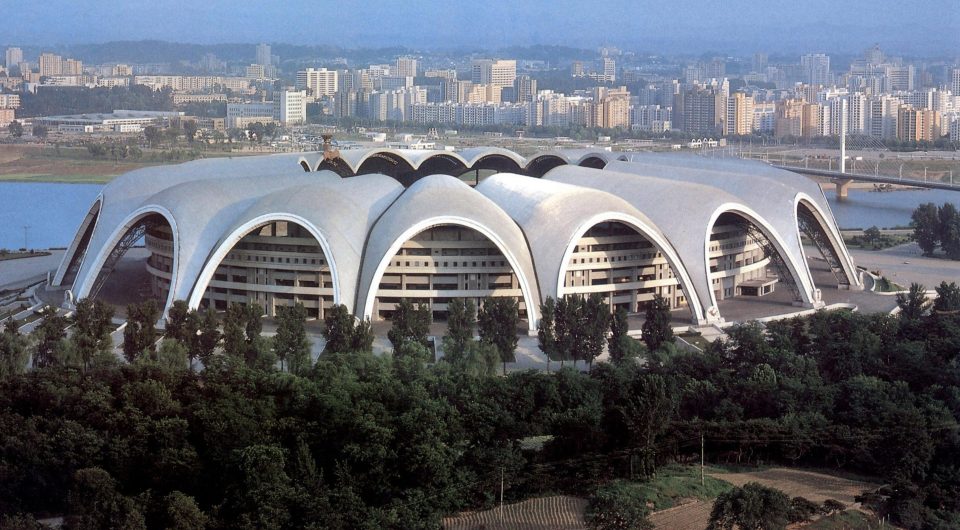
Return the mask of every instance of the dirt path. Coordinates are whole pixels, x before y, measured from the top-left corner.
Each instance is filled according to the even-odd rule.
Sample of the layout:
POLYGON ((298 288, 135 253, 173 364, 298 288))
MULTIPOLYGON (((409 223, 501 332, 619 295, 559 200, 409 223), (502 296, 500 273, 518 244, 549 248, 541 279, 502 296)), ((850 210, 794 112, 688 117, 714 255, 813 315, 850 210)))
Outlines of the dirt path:
MULTIPOLYGON (((809 471, 780 468, 740 473, 731 473, 711 474, 712 477, 729 482, 737 486, 741 486, 749 482, 755 482, 784 491, 790 498, 800 496, 815 502, 822 502, 828 499, 838 500, 849 507, 855 503, 854 497, 865 490, 874 489, 879 485, 866 482, 861 482, 809 471)), ((679 506, 651 514, 649 518, 657 529, 679 529, 702 530, 708 525, 713 502, 696 500, 679 506)))

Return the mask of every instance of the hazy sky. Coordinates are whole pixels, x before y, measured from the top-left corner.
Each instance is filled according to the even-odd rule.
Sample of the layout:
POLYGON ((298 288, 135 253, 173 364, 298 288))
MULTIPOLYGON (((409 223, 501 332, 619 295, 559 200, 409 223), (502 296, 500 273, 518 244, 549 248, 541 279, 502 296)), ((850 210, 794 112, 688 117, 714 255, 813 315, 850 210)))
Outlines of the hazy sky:
POLYGON ((407 0, 403 1, 315 0, 0 0, 0 43, 37 45, 89 43, 116 40, 158 39, 181 42, 210 43, 267 41, 297 44, 331 44, 350 48, 391 45, 438 49, 470 45, 490 49, 508 45, 559 44, 592 48, 606 43, 653 51, 749 53, 756 50, 857 52, 876 42, 893 53, 933 53, 960 56, 960 0, 711 0, 579 0, 474 0, 407 0))

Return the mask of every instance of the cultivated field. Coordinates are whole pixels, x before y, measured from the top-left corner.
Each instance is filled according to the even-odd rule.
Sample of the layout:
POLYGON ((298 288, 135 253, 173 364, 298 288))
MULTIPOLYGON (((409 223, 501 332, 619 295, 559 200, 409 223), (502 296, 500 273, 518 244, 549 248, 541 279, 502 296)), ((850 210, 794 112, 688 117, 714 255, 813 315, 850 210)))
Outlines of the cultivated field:
MULTIPOLYGON (((587 504, 586 499, 568 496, 554 496, 530 500, 505 506, 502 515, 498 508, 480 512, 470 512, 442 520, 445 530, 477 530, 512 529, 525 530, 588 529, 583 515, 587 504)), ((876 489, 879 485, 810 471, 781 468, 733 473, 713 471, 709 476, 739 486, 752 482, 779 489, 791 497, 800 496, 819 503, 829 499, 840 501, 849 508, 857 508, 854 497, 864 491, 876 489)), ((658 530, 701 530, 707 527, 713 500, 701 500, 691 498, 682 500, 678 506, 655 512, 648 517, 658 530)))
MULTIPOLYGON (((865 482, 861 482, 809 471, 779 468, 738 473, 715 473, 710 476, 729 482, 737 486, 741 486, 749 482, 755 482, 781 490, 791 497, 801 496, 818 503, 831 499, 839 501, 850 507, 855 504, 854 497, 865 490, 877 489, 878 485, 865 482)), ((657 529, 704 529, 708 524, 713 501, 692 500, 676 507, 651 514, 649 518, 657 529)))
POLYGON ((443 529, 451 530, 588 530, 583 516, 587 503, 585 499, 569 496, 555 496, 535 499, 504 506, 502 516, 499 508, 478 512, 470 512, 443 520, 443 529))

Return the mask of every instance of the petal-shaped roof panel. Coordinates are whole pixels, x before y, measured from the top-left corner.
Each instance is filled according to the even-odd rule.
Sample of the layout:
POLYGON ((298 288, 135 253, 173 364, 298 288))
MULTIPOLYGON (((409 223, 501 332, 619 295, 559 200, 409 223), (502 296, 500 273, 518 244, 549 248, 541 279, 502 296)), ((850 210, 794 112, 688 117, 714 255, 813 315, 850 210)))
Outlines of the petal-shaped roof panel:
POLYGON ((511 266, 520 283, 529 316, 528 321, 531 330, 535 329, 540 299, 536 274, 523 233, 510 217, 487 197, 455 178, 444 175, 432 175, 419 180, 406 190, 382 216, 370 232, 365 249, 357 299, 357 314, 371 316, 376 291, 388 263, 403 243, 418 233, 435 226, 446 225, 457 225, 477 230, 496 244, 511 266))
POLYGON ((637 230, 655 245, 670 263, 684 288, 695 318, 702 321, 704 313, 695 287, 679 256, 666 237, 647 216, 623 199, 607 192, 544 179, 502 173, 490 177, 479 184, 476 189, 492 200, 511 216, 524 232, 530 247, 540 284, 542 296, 557 298, 563 295, 563 279, 573 248, 584 233, 597 223, 608 221, 622 222, 637 230))

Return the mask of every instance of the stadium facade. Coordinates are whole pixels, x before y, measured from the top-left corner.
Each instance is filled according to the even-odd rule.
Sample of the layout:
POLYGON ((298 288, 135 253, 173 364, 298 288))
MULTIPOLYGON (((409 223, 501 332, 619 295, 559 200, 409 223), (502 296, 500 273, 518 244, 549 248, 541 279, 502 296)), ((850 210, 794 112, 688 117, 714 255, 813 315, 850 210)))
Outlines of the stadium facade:
POLYGON ((278 306, 303 303, 317 319, 334 304, 344 304, 356 314, 376 320, 387 318, 402 298, 428 304, 437 319, 443 319, 449 299, 500 296, 516 297, 529 330, 535 330, 541 301, 566 295, 600 293, 611 306, 638 313, 658 293, 698 325, 723 320, 717 302, 735 296, 765 296, 776 288, 790 290, 796 305, 819 308, 823 303, 807 262, 802 233, 828 263, 841 289, 863 286, 820 187, 808 178, 755 162, 667 154, 566 151, 544 153, 527 159, 505 149, 481 148, 456 152, 377 149, 195 161, 175 166, 145 168, 125 174, 106 186, 81 224, 52 282, 66 290, 66 303, 97 294, 127 249, 143 240, 150 254, 146 264, 153 294, 168 308, 175 299, 187 300, 191 306, 225 309, 230 302, 257 302, 271 315, 278 306))

